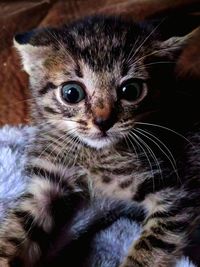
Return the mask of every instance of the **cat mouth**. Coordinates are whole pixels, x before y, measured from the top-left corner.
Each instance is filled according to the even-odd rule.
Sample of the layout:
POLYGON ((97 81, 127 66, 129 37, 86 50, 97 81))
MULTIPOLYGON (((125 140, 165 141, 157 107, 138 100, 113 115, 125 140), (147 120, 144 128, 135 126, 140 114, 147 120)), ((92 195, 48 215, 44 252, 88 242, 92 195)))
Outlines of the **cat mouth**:
POLYGON ((110 135, 106 133, 99 133, 91 136, 85 137, 81 140, 85 143, 85 144, 89 146, 97 149, 101 149, 108 146, 113 144, 114 139, 110 137, 112 136, 108 136, 110 135))
POLYGON ((94 140, 98 139, 100 140, 103 139, 110 138, 109 134, 105 132, 101 132, 101 133, 96 134, 90 137, 92 139, 96 139, 94 140))

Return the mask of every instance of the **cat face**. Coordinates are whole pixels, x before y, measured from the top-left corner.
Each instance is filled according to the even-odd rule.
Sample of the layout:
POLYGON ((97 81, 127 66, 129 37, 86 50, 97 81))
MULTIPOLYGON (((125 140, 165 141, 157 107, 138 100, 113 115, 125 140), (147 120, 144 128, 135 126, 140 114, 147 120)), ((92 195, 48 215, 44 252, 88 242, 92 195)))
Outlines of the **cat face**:
POLYGON ((132 128, 134 124, 134 111, 147 93, 147 87, 144 80, 138 78, 120 77, 120 72, 113 67, 112 72, 105 71, 96 73, 90 68, 84 64, 81 67, 82 73, 82 77, 66 78, 64 83, 58 86, 58 90, 55 91, 56 101, 58 101, 61 108, 60 110, 63 115, 61 119, 67 129, 71 129, 83 142, 93 147, 99 148, 117 141, 129 132, 132 128))
POLYGON ((153 55, 171 58, 187 38, 172 38, 164 41, 155 36, 155 28, 123 21, 118 18, 112 18, 92 17, 73 24, 68 27, 65 26, 59 29, 47 29, 16 36, 15 44, 22 56, 24 68, 29 74, 35 105, 35 114, 38 114, 38 122, 43 120, 54 128, 63 130, 74 138, 77 138, 86 145, 99 149, 116 143, 130 134, 135 124, 149 108, 143 108, 155 92, 148 87, 149 74, 146 59, 153 55))

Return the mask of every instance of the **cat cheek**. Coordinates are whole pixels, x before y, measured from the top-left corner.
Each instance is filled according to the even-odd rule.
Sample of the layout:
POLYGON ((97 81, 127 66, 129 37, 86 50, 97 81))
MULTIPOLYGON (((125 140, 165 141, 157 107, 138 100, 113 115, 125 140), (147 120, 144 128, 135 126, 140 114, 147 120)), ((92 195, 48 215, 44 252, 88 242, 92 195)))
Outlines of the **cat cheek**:
POLYGON ((77 120, 78 125, 77 128, 78 126, 78 131, 85 134, 87 131, 88 133, 89 128, 88 130, 88 122, 82 119, 78 119, 80 120, 77 120))
POLYGON ((89 133, 93 132, 95 127, 91 119, 87 121, 87 126, 86 130, 88 133, 91 132, 89 133))

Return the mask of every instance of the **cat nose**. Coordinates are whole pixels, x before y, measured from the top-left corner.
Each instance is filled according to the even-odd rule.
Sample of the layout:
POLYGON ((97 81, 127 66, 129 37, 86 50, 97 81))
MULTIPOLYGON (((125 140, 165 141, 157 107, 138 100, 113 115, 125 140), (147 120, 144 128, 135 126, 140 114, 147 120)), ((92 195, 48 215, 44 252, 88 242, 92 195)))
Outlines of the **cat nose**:
POLYGON ((94 116, 93 123, 103 132, 105 132, 109 130, 115 123, 117 118, 116 117, 116 113, 114 111, 110 111, 110 112, 105 114, 103 113, 96 113, 96 116, 94 116))
POLYGON ((104 119, 106 118, 100 117, 96 117, 98 118, 94 118, 94 124, 103 132, 105 132, 111 128, 114 124, 114 120, 113 120, 110 118, 104 119))
POLYGON ((116 112, 114 111, 114 107, 111 106, 111 105, 104 103, 104 104, 103 108, 95 107, 93 110, 93 121, 94 125, 98 127, 101 131, 105 133, 107 131, 113 126, 116 121, 116 112))

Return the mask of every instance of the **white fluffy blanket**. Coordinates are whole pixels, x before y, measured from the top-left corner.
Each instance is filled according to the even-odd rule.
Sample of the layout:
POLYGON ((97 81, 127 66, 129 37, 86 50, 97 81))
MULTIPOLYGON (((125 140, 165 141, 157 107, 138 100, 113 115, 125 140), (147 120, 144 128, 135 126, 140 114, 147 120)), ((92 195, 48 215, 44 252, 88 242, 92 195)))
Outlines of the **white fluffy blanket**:
MULTIPOLYGON (((34 132, 34 128, 28 127, 15 127, 5 126, 0 129, 0 222, 5 215, 8 208, 14 204, 17 197, 22 194, 26 185, 26 178, 22 176, 21 172, 26 161, 26 157, 24 152, 24 148, 34 132)), ((90 249, 89 258, 87 255, 87 263, 83 266, 94 267, 116 267, 123 259, 132 241, 138 237, 140 233, 140 228, 138 224, 126 218, 121 218, 116 220, 113 224, 105 229, 98 232, 94 235, 90 249)), ((88 224, 89 215, 84 215, 75 223, 79 226, 75 229, 80 229, 80 224, 82 231, 86 221, 88 224)), ((194 267, 194 264, 189 263, 188 259, 184 258, 178 262, 176 267, 194 267)))

